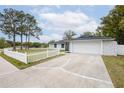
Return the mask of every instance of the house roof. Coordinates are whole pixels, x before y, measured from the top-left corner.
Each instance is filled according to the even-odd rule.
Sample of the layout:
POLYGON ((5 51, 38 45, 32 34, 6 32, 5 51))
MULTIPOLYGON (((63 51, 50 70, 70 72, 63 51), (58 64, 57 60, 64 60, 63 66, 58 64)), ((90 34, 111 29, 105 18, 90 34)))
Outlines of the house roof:
POLYGON ((56 44, 54 43, 59 44, 63 44, 67 41, 63 40, 59 40, 59 41, 52 42, 49 44, 56 44))
MULTIPOLYGON (((108 41, 113 40, 114 40, 114 39, 110 37, 100 36, 79 36, 81 37, 70 39, 73 40, 110 40, 108 41)), ((65 42, 69 42, 69 40, 60 40, 55 42, 49 43, 52 44, 56 44, 54 43, 59 44, 64 44, 65 42)))
POLYGON ((80 36, 80 37, 72 39, 73 40, 99 40, 97 39, 102 40, 114 40, 114 39, 110 37, 100 36, 80 36))

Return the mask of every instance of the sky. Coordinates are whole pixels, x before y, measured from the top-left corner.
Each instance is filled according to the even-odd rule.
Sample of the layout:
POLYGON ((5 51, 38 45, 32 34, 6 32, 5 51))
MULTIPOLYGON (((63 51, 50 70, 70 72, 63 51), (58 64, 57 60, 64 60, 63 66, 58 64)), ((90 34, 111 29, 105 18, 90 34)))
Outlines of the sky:
MULTIPOLYGON (((18 10, 22 10, 26 13, 29 13, 33 15, 36 19, 38 23, 38 26, 43 29, 42 30, 43 34, 39 36, 40 38, 40 40, 35 39, 37 38, 31 37, 31 41, 34 42, 44 42, 46 43, 50 41, 51 40, 61 40, 63 37, 64 32, 70 30, 74 31, 77 35, 75 36, 78 36, 83 33, 88 31, 93 32, 95 32, 97 28, 100 24, 101 20, 99 19, 107 15, 109 12, 114 6, 106 5, 89 5, 91 6, 83 5, 62 5, 64 6, 60 5, 46 5, 48 6, 42 5, 37 5, 39 6, 34 5, 34 6, 29 5, 23 6, 25 5, 20 6, 22 5, 6 6, 4 5, 3 7, 1 4, 0 8, 0 12, 1 12, 6 8, 12 8, 18 10)), ((3 38, 9 39, 7 35, 4 35, 1 31, 0 33, 0 37, 5 37, 3 38)), ((18 36, 16 36, 16 40, 19 41, 20 39, 20 37, 18 36)), ((25 40, 25 38, 22 39, 25 40)))

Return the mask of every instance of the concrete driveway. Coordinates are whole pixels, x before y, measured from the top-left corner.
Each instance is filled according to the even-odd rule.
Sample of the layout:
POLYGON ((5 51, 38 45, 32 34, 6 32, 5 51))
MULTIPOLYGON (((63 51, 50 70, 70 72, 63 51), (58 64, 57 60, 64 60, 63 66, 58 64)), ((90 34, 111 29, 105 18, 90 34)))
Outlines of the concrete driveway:
POLYGON ((0 58, 0 76, 14 72, 19 70, 18 69, 10 63, 6 61, 6 60, 1 57, 0 58))
POLYGON ((40 87, 44 87, 48 88, 53 87, 66 88, 68 87, 73 88, 81 88, 86 87, 90 88, 104 87, 106 88, 113 87, 113 85, 106 69, 102 59, 101 56, 95 55, 87 55, 77 54, 73 54, 69 53, 71 54, 67 54, 64 56, 58 57, 43 63, 31 67, 23 70, 19 70, 14 72, 3 75, 0 75, 0 87, 40 87))

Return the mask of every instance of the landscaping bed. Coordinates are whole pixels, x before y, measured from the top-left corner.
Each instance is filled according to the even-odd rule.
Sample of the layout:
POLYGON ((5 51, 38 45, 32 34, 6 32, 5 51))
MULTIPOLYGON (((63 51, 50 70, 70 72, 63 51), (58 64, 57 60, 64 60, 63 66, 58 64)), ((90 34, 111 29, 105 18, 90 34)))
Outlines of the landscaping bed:
POLYGON ((115 87, 119 88, 123 88, 124 86, 124 56, 103 56, 103 59, 105 64, 110 76, 115 87))

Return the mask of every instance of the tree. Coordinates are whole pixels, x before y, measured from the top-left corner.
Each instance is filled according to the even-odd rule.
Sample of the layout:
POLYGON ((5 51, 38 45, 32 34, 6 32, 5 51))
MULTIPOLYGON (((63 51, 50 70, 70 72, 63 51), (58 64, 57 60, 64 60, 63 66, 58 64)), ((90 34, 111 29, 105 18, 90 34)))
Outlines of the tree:
POLYGON ((49 44, 50 43, 54 43, 55 41, 56 40, 51 40, 47 43, 49 44))
POLYGON ((16 50, 15 39, 16 39, 17 29, 18 25, 17 27, 17 16, 16 16, 18 11, 11 8, 7 9, 4 9, 2 14, 1 12, 0 15, 0 30, 4 33, 8 35, 10 38, 12 35, 13 39, 13 50, 16 50))
POLYGON ((41 43, 41 47, 44 48, 48 48, 49 44, 47 43, 41 43))
POLYGON ((68 30, 70 31, 66 31, 64 34, 64 35, 63 39, 70 40, 74 37, 73 36, 77 35, 76 34, 74 31, 68 30))
MULTIPOLYGON (((30 41, 30 36, 37 37, 35 38, 39 39, 39 35, 43 34, 42 33, 41 27, 40 29, 37 25, 37 22, 35 18, 33 18, 35 17, 29 14, 26 14, 26 28, 27 32, 25 33, 26 35, 26 42, 29 44, 30 41)), ((29 45, 28 44, 27 48, 29 49, 29 45)))
POLYGON ((7 42, 6 42, 5 38, 1 37, 0 40, 0 49, 8 47, 10 47, 9 43, 7 42))
POLYGON ((102 32, 100 33, 104 36, 107 36, 115 38, 119 44, 124 44, 124 6, 122 5, 118 5, 116 6, 110 11, 108 15, 100 19, 102 20, 101 24, 97 29, 97 31, 102 32))
POLYGON ((67 40, 65 46, 65 50, 68 51, 69 51, 69 42, 68 41, 72 39, 74 35, 75 37, 76 33, 74 31, 68 30, 70 31, 66 31, 64 34, 64 35, 63 39, 67 40))
POLYGON ((26 20, 25 13, 23 11, 19 11, 21 12, 18 12, 17 16, 18 20, 18 29, 21 41, 21 51, 23 48, 23 36, 26 31, 26 20))
POLYGON ((30 37, 32 36, 38 39, 39 39, 39 35, 43 34, 42 33, 42 31, 40 27, 39 28, 36 20, 32 15, 24 13, 23 11, 19 11, 11 8, 6 8, 8 9, 4 9, 2 13, 0 13, 0 31, 1 31, 6 34, 11 38, 12 36, 13 40, 13 50, 16 50, 16 35, 20 35, 21 43, 21 51, 23 47, 22 48, 23 44, 23 37, 25 34, 26 38, 26 47, 27 45, 29 50, 30 37))
POLYGON ((37 48, 41 47, 41 43, 37 42, 33 42, 32 45, 33 47, 37 48))
POLYGON ((91 36, 95 35, 95 33, 87 31, 88 32, 84 32, 83 35, 87 36, 91 36))
POLYGON ((95 36, 103 36, 102 31, 99 31, 99 27, 96 29, 95 36))

